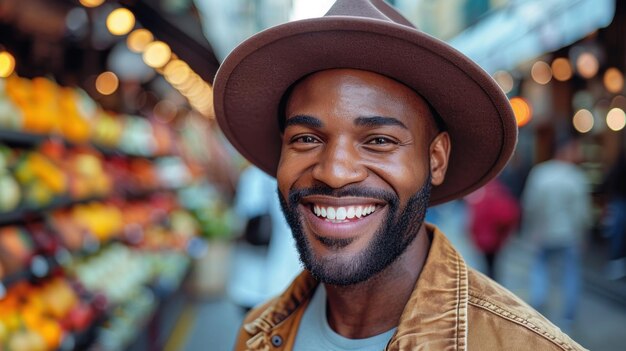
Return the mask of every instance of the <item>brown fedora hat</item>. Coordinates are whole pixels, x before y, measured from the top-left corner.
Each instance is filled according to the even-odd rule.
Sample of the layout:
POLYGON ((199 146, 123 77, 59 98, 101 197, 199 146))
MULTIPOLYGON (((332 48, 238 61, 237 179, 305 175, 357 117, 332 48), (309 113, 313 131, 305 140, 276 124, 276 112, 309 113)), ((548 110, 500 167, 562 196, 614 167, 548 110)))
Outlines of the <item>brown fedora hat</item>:
POLYGON ((418 30, 391 7, 380 0, 338 0, 324 17, 290 22, 270 28, 249 38, 232 51, 218 70, 214 84, 214 107, 218 123, 225 135, 236 149, 251 162, 269 174, 275 176, 281 152, 281 140, 278 119, 280 101, 289 87, 301 78, 313 72, 336 68, 350 68, 370 71, 395 79, 411 88, 427 100, 444 120, 452 141, 452 147, 447 175, 443 184, 432 190, 431 205, 442 203, 465 195, 482 186, 501 171, 512 154, 517 140, 517 128, 514 116, 507 98, 491 77, 471 60, 447 44, 418 30))

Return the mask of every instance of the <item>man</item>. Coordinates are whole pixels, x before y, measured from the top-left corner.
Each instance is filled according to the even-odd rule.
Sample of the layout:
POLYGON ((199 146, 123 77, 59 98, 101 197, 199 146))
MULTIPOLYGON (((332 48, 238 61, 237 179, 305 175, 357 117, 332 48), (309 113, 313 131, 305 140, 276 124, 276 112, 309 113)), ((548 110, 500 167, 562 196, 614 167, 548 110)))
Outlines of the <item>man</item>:
POLYGON ((247 317, 237 339, 236 350, 410 350, 414 349, 495 350, 522 349, 549 350, 574 350, 583 349, 520 300, 491 280, 468 268, 441 232, 422 222, 427 206, 462 197, 486 183, 502 169, 513 151, 518 132, 507 98, 489 76, 470 60, 447 45, 420 32, 383 1, 338 0, 324 17, 288 23, 260 32, 237 47, 224 62, 217 74, 214 86, 216 116, 225 135, 238 150, 255 165, 277 178, 279 198, 295 239, 305 270, 282 295, 253 310, 247 317))
POLYGON ((530 282, 530 301, 533 307, 541 311, 545 309, 549 294, 550 279, 548 262, 552 258, 558 258, 562 264, 558 279, 562 280, 563 311, 556 323, 565 331, 571 330, 574 320, 581 290, 581 256, 586 236, 589 232, 592 223, 591 190, 585 172, 577 165, 581 160, 580 144, 576 141, 569 141, 559 148, 552 159, 538 164, 533 167, 528 177, 522 198, 524 214, 523 228, 533 246, 535 253, 530 282))

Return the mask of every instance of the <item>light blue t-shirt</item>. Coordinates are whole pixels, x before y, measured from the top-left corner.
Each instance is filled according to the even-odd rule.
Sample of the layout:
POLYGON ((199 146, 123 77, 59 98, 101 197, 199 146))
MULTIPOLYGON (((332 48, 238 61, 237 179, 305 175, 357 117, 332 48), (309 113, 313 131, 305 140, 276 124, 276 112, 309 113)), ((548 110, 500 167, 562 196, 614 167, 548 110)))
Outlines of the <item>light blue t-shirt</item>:
POLYGON ((326 309, 326 292, 323 284, 319 284, 302 318, 295 341, 294 351, 316 351, 325 350, 340 351, 347 350, 370 351, 379 351, 384 350, 387 344, 395 332, 396 327, 384 333, 363 339, 350 339, 337 334, 328 324, 326 309))

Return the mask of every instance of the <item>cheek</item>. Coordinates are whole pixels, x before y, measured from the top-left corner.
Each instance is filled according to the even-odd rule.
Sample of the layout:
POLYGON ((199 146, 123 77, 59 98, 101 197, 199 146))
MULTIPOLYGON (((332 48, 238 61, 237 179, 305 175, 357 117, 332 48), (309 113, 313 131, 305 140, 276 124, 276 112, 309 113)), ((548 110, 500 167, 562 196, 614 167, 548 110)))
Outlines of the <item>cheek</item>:
POLYGON ((424 156, 420 158, 414 150, 405 150, 411 152, 399 152, 395 154, 384 157, 373 162, 369 162, 369 167, 371 171, 393 188, 396 193, 401 198, 401 202, 404 203, 403 198, 413 195, 420 189, 428 175, 429 167, 425 161, 424 156))
POLYGON ((293 153, 283 149, 281 155, 278 166, 276 178, 277 178, 278 187, 284 198, 286 199, 290 190, 299 178, 302 172, 302 166, 304 163, 302 157, 298 158, 294 157, 293 153))

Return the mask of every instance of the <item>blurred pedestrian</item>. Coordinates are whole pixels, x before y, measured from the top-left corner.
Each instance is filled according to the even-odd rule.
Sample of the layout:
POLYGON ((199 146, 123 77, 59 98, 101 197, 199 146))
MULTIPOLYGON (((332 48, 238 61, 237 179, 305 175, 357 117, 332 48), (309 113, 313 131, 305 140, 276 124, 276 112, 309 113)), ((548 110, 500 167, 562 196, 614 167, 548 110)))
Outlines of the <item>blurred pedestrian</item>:
POLYGON ((592 220, 590 190, 584 171, 576 165, 580 159, 579 143, 571 141, 558 149, 554 158, 534 166, 529 175, 522 198, 523 206, 523 229, 529 235, 535 251, 534 263, 531 272, 530 301, 533 306, 540 310, 544 309, 549 293, 549 261, 553 258, 559 258, 559 276, 562 281, 563 309, 560 325, 567 331, 573 322, 580 293, 581 275, 580 271, 582 247, 592 220))
POLYGON ((626 173, 626 152, 622 149, 617 161, 608 173, 603 183, 603 187, 608 199, 606 215, 604 219, 605 229, 605 233, 610 241, 609 261, 607 267, 607 277, 610 279, 619 279, 626 276, 626 173))
POLYGON ((512 232, 518 227, 520 214, 520 210, 518 202, 507 188, 496 178, 483 187, 466 197, 469 210, 469 227, 472 241, 485 258, 486 268, 486 274, 491 278, 496 280, 496 264, 497 256, 506 241, 512 232))
POLYGON ((262 302, 277 295, 284 290, 301 271, 299 258, 291 232, 282 213, 276 193, 276 180, 254 166, 250 166, 240 175, 235 198, 235 212, 240 219, 257 221, 254 229, 255 233, 251 233, 250 224, 244 230, 244 241, 238 242, 235 252, 232 271, 227 286, 227 293, 230 299, 246 311, 262 302), (270 226, 264 224, 266 215, 270 220, 270 226), (271 233, 263 233, 262 230, 269 230, 271 233))

